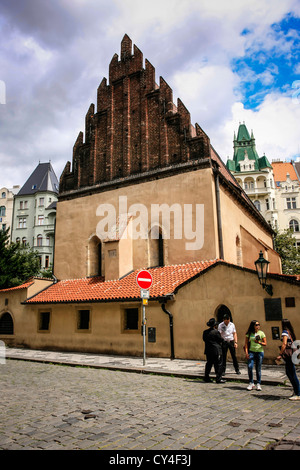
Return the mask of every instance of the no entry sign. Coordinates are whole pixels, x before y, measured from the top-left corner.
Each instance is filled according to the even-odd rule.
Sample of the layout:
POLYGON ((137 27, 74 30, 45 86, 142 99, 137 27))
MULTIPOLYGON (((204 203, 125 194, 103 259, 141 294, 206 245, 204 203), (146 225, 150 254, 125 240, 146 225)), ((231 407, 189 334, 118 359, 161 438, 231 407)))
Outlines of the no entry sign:
POLYGON ((139 272, 136 279, 138 285, 141 289, 146 290, 150 288, 152 284, 152 276, 149 271, 143 270, 139 272))

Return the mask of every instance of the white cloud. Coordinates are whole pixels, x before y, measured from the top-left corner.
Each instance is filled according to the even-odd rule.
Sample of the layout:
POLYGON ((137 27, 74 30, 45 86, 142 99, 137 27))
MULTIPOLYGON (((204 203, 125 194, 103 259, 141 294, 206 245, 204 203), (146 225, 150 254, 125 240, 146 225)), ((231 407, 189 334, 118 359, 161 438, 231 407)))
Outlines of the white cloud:
POLYGON ((218 126, 223 119, 230 116, 230 111, 232 103, 236 101, 237 96, 234 90, 238 83, 238 78, 227 66, 207 65, 202 67, 195 66, 183 71, 178 71, 172 78, 172 85, 175 95, 179 97, 190 111, 192 123, 197 122, 202 126, 211 128, 215 125, 218 126))
POLYGON ((256 111, 245 109, 241 102, 237 102, 232 105, 232 118, 225 123, 220 136, 219 146, 225 150, 221 154, 224 162, 227 162, 227 156, 232 159, 233 153, 232 143, 234 131, 237 132, 239 123, 244 121, 249 131, 253 130, 258 154, 261 156, 265 153, 271 163, 272 159, 280 158, 283 160, 289 160, 294 157, 299 150, 300 141, 298 125, 300 121, 300 100, 298 104, 294 103, 290 96, 284 96, 274 93, 270 93, 264 100, 256 111))
POLYGON ((251 0, 232 0, 228 2, 218 0, 62 0, 42 2, 36 0, 23 0, 1 0, 0 27, 0 40, 3 46, 0 52, 0 78, 6 85, 7 105, 0 105, 1 184, 23 183, 24 167, 31 173, 38 162, 50 159, 59 176, 63 163, 72 159, 72 148, 79 131, 84 129, 84 117, 91 101, 95 103, 97 88, 103 77, 108 77, 108 65, 114 53, 118 53, 123 34, 127 33, 156 69, 157 78, 161 74, 174 91, 174 102, 178 96, 190 111, 192 123, 198 122, 208 134, 212 143, 223 159, 232 155, 232 138, 240 119, 254 129, 258 148, 267 153, 272 150, 275 158, 285 153, 289 155, 298 149, 298 137, 292 128, 299 117, 299 109, 287 95, 271 94, 264 98, 256 113, 244 108, 240 92, 245 81, 248 86, 260 80, 264 85, 270 86, 277 72, 275 68, 268 68, 258 75, 245 66, 240 77, 232 71, 232 60, 261 51, 262 64, 269 53, 290 56, 296 36, 295 30, 289 33, 289 43, 280 31, 274 31, 270 25, 282 20, 289 11, 300 15, 299 0, 251 0))

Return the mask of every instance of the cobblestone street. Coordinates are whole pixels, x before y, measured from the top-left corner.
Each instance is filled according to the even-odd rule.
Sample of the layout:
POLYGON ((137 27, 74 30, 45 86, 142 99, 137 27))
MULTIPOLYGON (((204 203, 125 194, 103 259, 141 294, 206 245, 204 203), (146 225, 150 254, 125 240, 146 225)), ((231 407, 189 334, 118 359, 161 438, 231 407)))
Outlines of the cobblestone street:
POLYGON ((74 367, 14 360, 8 360, 1 366, 0 449, 17 450, 41 449, 56 450, 155 450, 237 450, 242 449, 263 450, 270 444, 282 441, 282 445, 289 446, 288 441, 300 443, 300 403, 288 400, 292 388, 283 386, 265 385, 261 392, 254 390, 250 392, 246 390, 246 384, 237 381, 224 384, 204 383, 202 379, 154 375, 80 367, 74 367))

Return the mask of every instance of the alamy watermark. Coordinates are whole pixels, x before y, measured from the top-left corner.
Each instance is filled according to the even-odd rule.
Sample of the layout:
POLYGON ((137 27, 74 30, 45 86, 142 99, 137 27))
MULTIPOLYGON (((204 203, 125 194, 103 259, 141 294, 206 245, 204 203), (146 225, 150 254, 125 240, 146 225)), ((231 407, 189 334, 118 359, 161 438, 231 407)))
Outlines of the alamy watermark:
POLYGON ((171 229, 173 224, 173 238, 178 240, 183 239, 187 240, 185 244, 186 250, 200 250, 204 244, 204 204, 184 204, 174 203, 171 206, 165 203, 161 204, 150 204, 150 210, 142 203, 136 203, 128 207, 127 196, 119 196, 118 207, 118 221, 116 207, 112 204, 103 204, 99 205, 96 211, 96 215, 102 217, 97 226, 96 231, 98 238, 102 240, 109 239, 113 240, 120 235, 124 238, 141 239, 159 239, 160 233, 163 239, 171 239, 171 229), (126 229, 130 218, 131 224, 130 231, 126 229))
POLYGON ((292 362, 296 365, 300 363, 300 340, 295 340, 292 344, 292 349, 296 349, 295 350, 292 355, 292 362))
POLYGON ((5 344, 4 342, 0 340, 0 365, 2 364, 6 364, 6 353, 5 344))
POLYGON ((6 104, 6 86, 4 81, 2 80, 0 80, 0 105, 2 104, 6 104))

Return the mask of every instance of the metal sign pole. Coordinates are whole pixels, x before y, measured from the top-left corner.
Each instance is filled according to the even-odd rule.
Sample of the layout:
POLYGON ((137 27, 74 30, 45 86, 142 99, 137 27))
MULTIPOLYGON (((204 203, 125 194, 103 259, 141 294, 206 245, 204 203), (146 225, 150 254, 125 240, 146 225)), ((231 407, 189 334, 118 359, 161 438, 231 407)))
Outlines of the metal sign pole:
POLYGON ((149 295, 149 289, 151 286, 153 281, 152 276, 150 272, 146 270, 140 270, 136 277, 136 281, 141 290, 140 289, 141 300, 142 298, 143 317, 142 321, 143 347, 143 365, 147 364, 146 363, 146 326, 145 307, 148 303, 149 295))
POLYGON ((143 365, 145 365, 146 361, 146 317, 145 313, 146 309, 146 305, 148 304, 149 295, 149 291, 144 289, 141 289, 140 294, 142 301, 142 309, 143 314, 142 323, 143 345, 143 365))
POLYGON ((143 365, 147 364, 146 363, 146 325, 145 310, 145 306, 143 302, 143 365))

